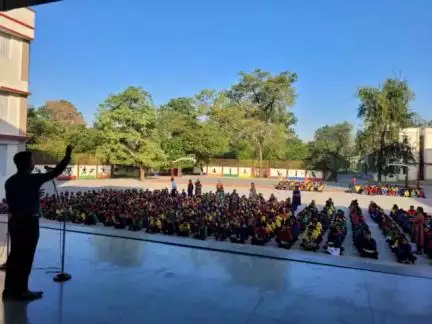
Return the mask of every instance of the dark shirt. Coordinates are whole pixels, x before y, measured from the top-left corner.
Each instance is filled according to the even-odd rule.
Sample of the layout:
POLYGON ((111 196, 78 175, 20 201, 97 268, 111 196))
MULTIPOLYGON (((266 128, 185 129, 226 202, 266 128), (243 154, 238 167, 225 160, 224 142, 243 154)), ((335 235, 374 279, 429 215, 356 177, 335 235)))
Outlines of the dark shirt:
POLYGON ((365 239, 363 243, 363 249, 375 251, 376 249, 376 241, 372 238, 368 240, 365 239))
POLYGON ((9 209, 9 211, 12 217, 28 217, 34 215, 38 215, 40 202, 40 190, 42 185, 46 182, 54 179, 64 171, 70 161, 70 157, 65 157, 54 169, 46 173, 41 174, 23 173, 18 172, 10 177, 5 183, 6 199, 9 209))

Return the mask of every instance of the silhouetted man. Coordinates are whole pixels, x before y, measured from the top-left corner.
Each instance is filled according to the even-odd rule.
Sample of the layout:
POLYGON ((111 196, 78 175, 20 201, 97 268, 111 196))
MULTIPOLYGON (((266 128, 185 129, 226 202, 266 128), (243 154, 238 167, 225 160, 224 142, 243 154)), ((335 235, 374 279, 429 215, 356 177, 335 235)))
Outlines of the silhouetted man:
POLYGON ((46 182, 54 179, 64 171, 70 161, 71 157, 72 147, 68 146, 63 160, 52 170, 43 174, 31 174, 34 168, 34 164, 31 152, 26 151, 17 153, 14 157, 14 162, 17 168, 17 173, 11 176, 5 183, 6 198, 9 209, 10 218, 8 225, 8 229, 11 241, 11 247, 6 266, 6 275, 3 296, 3 300, 33 300, 41 298, 44 292, 40 291, 34 292, 28 290, 28 281, 39 237, 39 224, 40 192, 41 186, 46 182))

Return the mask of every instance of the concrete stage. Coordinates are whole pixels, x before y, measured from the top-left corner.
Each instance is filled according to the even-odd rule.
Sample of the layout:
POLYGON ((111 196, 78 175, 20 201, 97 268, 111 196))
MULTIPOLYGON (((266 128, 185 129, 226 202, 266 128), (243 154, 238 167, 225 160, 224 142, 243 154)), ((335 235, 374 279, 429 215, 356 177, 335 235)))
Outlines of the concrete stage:
MULTIPOLYGON (((281 254, 271 254, 267 257, 259 256, 259 247, 233 245, 228 243, 216 243, 232 247, 230 253, 212 250, 212 242, 201 242, 209 245, 198 248, 174 246, 177 239, 187 242, 182 238, 172 237, 163 244, 145 241, 145 236, 132 237, 141 233, 122 231, 123 235, 131 235, 131 239, 105 236, 111 231, 95 227, 85 228, 86 233, 81 233, 84 227, 67 225, 73 232, 67 234, 67 269, 73 276, 72 281, 62 284, 54 283, 45 268, 59 265, 59 232, 48 228, 58 228, 59 224, 44 223, 45 228, 41 230, 41 238, 31 279, 31 288, 45 290, 44 299, 27 304, 20 303, 7 303, 0 308, 0 323, 37 323, 79 324, 200 323, 216 324, 267 323, 361 323, 424 324, 429 323, 432 312, 432 280, 410 270, 416 268, 402 267, 401 275, 384 273, 385 267, 369 267, 368 271, 355 269, 356 263, 342 265, 334 258, 328 258, 325 263, 322 254, 301 253, 307 260, 298 259, 300 254, 292 251, 289 257, 281 258, 285 252, 278 249, 268 249, 281 254)), ((1 240, 5 242, 6 224, 0 224, 1 240)))

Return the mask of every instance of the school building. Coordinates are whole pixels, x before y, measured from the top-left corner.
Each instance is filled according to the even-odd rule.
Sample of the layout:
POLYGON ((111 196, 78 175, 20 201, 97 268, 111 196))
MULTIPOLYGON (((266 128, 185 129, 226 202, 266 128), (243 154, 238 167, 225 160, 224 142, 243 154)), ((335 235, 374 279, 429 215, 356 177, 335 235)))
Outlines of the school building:
POLYGON ((27 8, 22 8, 9 11, 0 12, 0 199, 4 198, 4 181, 12 174, 16 171, 13 161, 14 154, 25 149, 28 101, 29 91, 29 67, 30 45, 34 38, 35 28, 35 12, 27 8))

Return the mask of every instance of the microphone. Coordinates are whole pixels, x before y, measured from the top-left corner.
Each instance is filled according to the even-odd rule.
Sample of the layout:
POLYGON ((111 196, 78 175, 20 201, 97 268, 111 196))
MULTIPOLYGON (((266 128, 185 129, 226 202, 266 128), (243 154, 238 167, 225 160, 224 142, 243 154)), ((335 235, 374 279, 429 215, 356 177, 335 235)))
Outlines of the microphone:
POLYGON ((46 166, 44 166, 44 168, 46 171, 50 171, 54 170, 54 167, 46 166))

